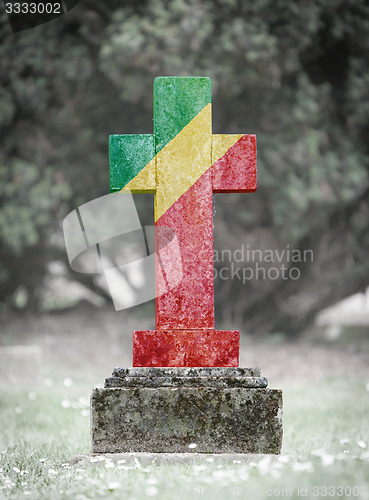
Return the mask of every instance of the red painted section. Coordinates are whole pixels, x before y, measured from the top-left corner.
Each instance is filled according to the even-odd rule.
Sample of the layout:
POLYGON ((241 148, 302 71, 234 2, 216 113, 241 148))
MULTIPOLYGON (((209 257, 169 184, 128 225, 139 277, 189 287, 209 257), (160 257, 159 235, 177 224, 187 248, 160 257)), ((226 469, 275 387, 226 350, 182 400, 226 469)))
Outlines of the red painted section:
MULTIPOLYGON (((166 289, 166 284, 169 278, 162 274, 160 268, 171 269, 170 274, 174 273, 173 262, 169 251, 167 256, 161 252, 160 256, 162 265, 156 267, 156 285, 157 289, 156 308, 156 329, 161 330, 170 330, 214 328, 214 298, 213 275, 213 212, 211 168, 193 184, 191 188, 174 203, 156 223, 157 228, 161 226, 172 228, 175 232, 180 247, 183 278, 179 285, 163 295, 159 293, 166 289)), ((156 231, 156 244, 157 251, 168 243, 164 240, 165 232, 156 231)))
POLYGON ((160 367, 237 367, 239 363, 239 331, 226 331, 207 329, 205 330, 166 330, 144 331, 135 331, 133 335, 133 366, 160 367))
POLYGON ((252 135, 244 135, 206 172, 156 221, 156 253, 158 261, 156 267, 156 331, 135 331, 133 338, 133 366, 219 366, 238 366, 239 346, 239 331, 215 331, 214 326, 213 248, 213 207, 212 198, 213 192, 251 192, 256 190, 256 137, 252 135), (179 245, 181 270, 178 265, 178 246, 169 243, 170 231, 159 229, 163 227, 173 229, 179 245))
POLYGON ((214 192, 253 192, 257 190, 256 143, 256 136, 245 134, 226 152, 224 156, 215 162, 213 166, 213 188, 214 192))

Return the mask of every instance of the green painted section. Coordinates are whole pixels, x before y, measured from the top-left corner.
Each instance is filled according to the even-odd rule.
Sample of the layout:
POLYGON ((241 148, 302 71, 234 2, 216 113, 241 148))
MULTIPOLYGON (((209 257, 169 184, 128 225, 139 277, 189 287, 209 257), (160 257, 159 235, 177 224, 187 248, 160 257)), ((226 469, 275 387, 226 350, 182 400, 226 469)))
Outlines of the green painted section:
POLYGON ((118 191, 122 189, 154 158, 155 154, 154 136, 150 134, 133 135, 109 135, 109 156, 110 178, 110 192, 118 191))
POLYGON ((191 121, 205 106, 211 102, 211 80, 206 77, 159 77, 154 80, 154 130, 157 153, 191 121))
POLYGON ((110 192, 118 191, 124 188, 154 157, 175 136, 211 101, 211 80, 206 77, 157 77, 154 82, 154 134, 110 135, 109 142, 110 192))

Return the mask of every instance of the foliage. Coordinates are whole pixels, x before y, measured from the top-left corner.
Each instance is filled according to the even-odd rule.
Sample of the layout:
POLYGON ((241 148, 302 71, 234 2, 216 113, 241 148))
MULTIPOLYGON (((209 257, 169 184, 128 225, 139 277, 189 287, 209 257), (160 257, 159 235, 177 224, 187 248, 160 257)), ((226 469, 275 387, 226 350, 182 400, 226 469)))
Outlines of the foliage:
MULTIPOLYGON (((314 250, 314 266, 304 268, 304 280, 297 282, 249 282, 246 290, 240 282, 217 283, 219 318, 225 322, 226 311, 249 330, 282 330, 294 332, 306 323, 319 308, 360 289, 368 283, 369 270, 365 257, 368 249, 369 87, 368 41, 369 9, 364 0, 313 0, 302 3, 266 0, 243 2, 239 0, 158 0, 121 3, 111 0, 100 6, 88 0, 57 21, 14 35, 10 33, 3 14, 1 24, 1 78, 0 107, 2 183, 1 191, 2 265, 5 270, 13 259, 20 275, 25 273, 25 257, 29 249, 41 243, 43 262, 54 257, 50 236, 67 210, 108 191, 107 138, 110 133, 151 132, 153 78, 159 75, 208 75, 213 79, 214 133, 257 133, 259 149, 259 190, 257 195, 229 195, 217 198, 216 245, 235 249, 243 242, 258 248, 273 247, 310 248, 314 250), (15 172, 26 168, 34 180, 32 195, 17 188, 15 172), (286 313, 291 296, 297 296, 302 307, 286 313), (16 227, 9 227, 9 221, 16 221, 16 227), (268 308, 269 316, 260 313, 268 308)), ((15 292, 4 270, 0 275, 1 301, 15 292)), ((31 293, 37 290, 47 266, 41 265, 38 278, 27 285, 31 293)))
POLYGON ((22 160, 14 159, 10 164, 8 172, 1 171, 0 185, 1 189, 0 193, 4 206, 0 214, 0 231, 2 243, 7 245, 15 254, 21 253, 23 249, 35 245, 51 236, 51 234, 39 234, 40 231, 49 231, 53 226, 57 210, 61 202, 69 198, 71 193, 70 186, 57 177, 50 166, 42 171, 37 167, 22 160), (10 182, 4 177, 7 172, 12 178, 10 182), (18 198, 20 202, 15 205, 12 201, 18 198))

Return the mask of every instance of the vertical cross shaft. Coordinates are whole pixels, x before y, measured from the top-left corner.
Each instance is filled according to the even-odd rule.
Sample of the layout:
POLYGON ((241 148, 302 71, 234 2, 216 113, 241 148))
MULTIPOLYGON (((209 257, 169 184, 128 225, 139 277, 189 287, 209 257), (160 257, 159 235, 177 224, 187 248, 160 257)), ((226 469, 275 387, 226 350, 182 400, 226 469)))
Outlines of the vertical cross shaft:
MULTIPOLYGON (((205 78, 175 80, 171 79, 156 79, 154 86, 154 126, 157 158, 156 163, 157 179, 155 201, 155 225, 169 227, 175 230, 181 252, 183 279, 175 291, 156 297, 156 327, 160 330, 214 328, 213 250, 213 226, 211 156, 211 105, 210 80, 205 78)), ((161 278, 157 276, 159 283, 161 278)))
MULTIPOLYGON (((251 192, 256 190, 256 146, 255 135, 212 135, 211 124, 211 91, 209 78, 175 77, 159 77, 154 82, 154 135, 110 135, 110 169, 111 191, 129 189, 135 192, 155 192, 155 226, 174 229, 180 246, 183 276, 181 281, 174 289, 161 295, 166 277, 160 272, 156 272, 156 331, 134 331, 133 366, 238 366, 239 333, 235 331, 215 331, 214 326, 213 246, 213 221, 212 192, 251 192)), ((157 248, 163 246, 159 239, 165 237, 158 231, 157 248)), ((170 262, 164 263, 164 268, 171 269, 170 262)))

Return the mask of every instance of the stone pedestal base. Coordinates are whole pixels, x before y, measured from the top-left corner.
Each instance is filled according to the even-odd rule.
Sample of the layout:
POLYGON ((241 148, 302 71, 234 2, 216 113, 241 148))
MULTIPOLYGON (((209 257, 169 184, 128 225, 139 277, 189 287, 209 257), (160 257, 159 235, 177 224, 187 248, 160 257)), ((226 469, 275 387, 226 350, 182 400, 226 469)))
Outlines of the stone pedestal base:
POLYGON ((91 422, 92 452, 97 453, 140 452, 187 453, 192 451, 199 453, 280 453, 282 442, 282 391, 266 389, 267 381, 257 369, 235 368, 133 368, 115 370, 112 377, 106 380, 105 389, 94 389, 91 398, 91 422))

